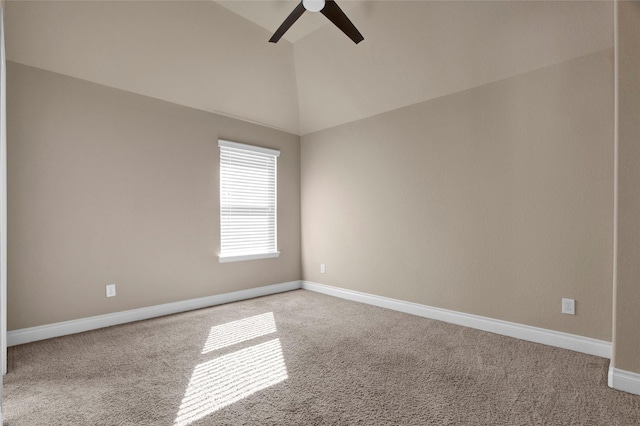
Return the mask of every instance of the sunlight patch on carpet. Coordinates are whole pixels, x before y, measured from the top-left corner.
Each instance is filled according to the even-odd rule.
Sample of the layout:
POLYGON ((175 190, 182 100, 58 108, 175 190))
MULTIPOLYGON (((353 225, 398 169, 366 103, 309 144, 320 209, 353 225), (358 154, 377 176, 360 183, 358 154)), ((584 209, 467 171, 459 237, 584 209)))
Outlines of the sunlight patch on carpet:
MULTIPOLYGON (((195 367, 173 426, 186 426, 244 398, 288 379, 288 375, 280 341, 277 337, 276 339, 252 346, 203 362, 195 367)), ((222 325, 213 327, 202 353, 203 354, 276 331, 273 314, 269 313, 222 325), (252 324, 256 327, 253 331, 250 329, 252 324)))
POLYGON ((273 312, 267 313, 235 321, 212 327, 207 340, 201 353, 204 354, 265 335, 276 332, 276 327, 273 312))

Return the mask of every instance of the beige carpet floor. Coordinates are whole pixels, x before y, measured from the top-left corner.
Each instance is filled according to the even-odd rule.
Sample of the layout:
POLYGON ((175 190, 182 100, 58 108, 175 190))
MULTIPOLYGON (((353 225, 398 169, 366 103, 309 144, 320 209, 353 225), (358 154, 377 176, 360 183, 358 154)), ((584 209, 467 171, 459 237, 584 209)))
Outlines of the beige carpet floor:
POLYGON ((640 425, 640 397, 607 388, 606 379, 609 360, 518 340, 305 291, 296 291, 9 348, 9 372, 5 378, 4 397, 5 425, 466 425, 640 425))

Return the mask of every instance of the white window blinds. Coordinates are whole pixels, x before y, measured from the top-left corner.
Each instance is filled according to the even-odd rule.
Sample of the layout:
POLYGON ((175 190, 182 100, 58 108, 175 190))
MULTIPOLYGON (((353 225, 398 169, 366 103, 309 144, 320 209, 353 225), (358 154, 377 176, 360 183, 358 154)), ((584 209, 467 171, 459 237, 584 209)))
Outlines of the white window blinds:
POLYGON ((281 152, 275 150, 221 140, 219 140, 220 154, 220 205, 221 245, 220 262, 225 262, 273 257, 278 256, 277 245, 277 158, 281 152))

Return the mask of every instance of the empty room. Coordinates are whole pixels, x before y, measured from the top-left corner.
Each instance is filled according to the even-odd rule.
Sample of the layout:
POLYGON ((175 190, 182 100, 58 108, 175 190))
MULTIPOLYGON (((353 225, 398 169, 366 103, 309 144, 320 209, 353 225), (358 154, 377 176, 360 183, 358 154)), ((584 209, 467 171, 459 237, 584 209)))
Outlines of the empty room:
POLYGON ((2 0, 0 29, 0 363, 2 370, 0 424, 12 425, 640 425, 640 1, 481 1, 320 0, 40 1, 2 0))

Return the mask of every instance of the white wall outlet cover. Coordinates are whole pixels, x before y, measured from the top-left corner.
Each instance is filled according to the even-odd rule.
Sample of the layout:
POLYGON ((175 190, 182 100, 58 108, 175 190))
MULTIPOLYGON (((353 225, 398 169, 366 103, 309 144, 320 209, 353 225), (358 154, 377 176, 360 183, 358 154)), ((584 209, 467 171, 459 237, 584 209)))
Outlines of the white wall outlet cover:
POLYGON ((562 301, 562 313, 566 314, 575 315, 575 300, 573 299, 563 298, 562 301))
POLYGON ((321 264, 320 267, 320 272, 324 274, 326 271, 326 269, 325 264, 321 264))
POLYGON ((112 297, 116 296, 116 285, 114 284, 110 284, 106 286, 106 297, 112 297))

